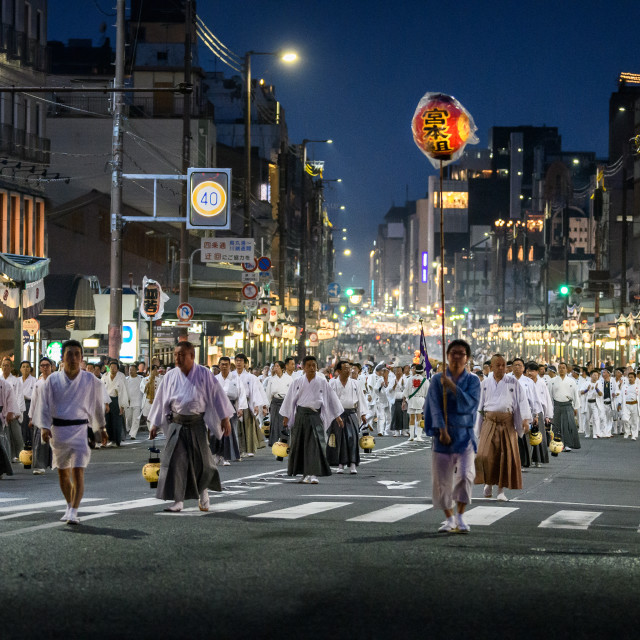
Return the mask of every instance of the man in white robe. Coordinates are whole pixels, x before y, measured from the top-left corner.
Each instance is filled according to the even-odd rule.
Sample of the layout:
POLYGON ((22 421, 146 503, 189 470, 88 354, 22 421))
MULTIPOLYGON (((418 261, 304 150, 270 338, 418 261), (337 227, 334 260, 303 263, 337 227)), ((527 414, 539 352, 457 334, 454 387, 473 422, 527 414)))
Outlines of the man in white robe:
POLYGON ((32 396, 29 412, 30 425, 33 431, 32 440, 33 444, 32 449, 32 459, 33 475, 43 475, 47 467, 51 467, 52 463, 52 454, 50 444, 46 443, 42 440, 42 431, 37 423, 33 423, 34 417, 37 413, 39 398, 46 380, 53 373, 53 363, 48 357, 42 357, 39 363, 40 377, 35 384, 32 396))
POLYGON ((143 394, 140 388, 141 376, 138 375, 137 366, 134 364, 129 366, 129 375, 125 380, 127 393, 129 402, 127 407, 125 407, 125 420, 126 430, 132 440, 136 438, 137 433, 140 427, 140 423, 142 406, 143 394))
POLYGON ((218 381, 208 368, 195 363, 195 348, 190 342, 179 342, 174 351, 175 368, 168 371, 157 391, 149 414, 150 438, 154 440, 160 428, 166 433, 166 443, 162 460, 156 496, 160 499, 175 501, 165 511, 178 512, 183 509, 185 499, 198 499, 200 511, 209 511, 208 489, 221 491, 219 476, 208 441, 207 430, 218 439, 231 433, 230 417, 234 415, 234 409, 218 381))
POLYGON ((19 453, 24 449, 24 442, 20 420, 25 410, 25 406, 22 379, 11 374, 11 370, 13 366, 13 361, 8 357, 3 358, 1 367, 3 380, 10 385, 13 390, 19 406, 19 410, 12 419, 7 421, 8 432, 11 444, 11 450, 12 462, 18 462, 19 453))
POLYGON ((267 412, 267 398, 261 383, 256 376, 245 369, 249 359, 243 354, 239 353, 235 357, 236 372, 240 380, 244 385, 248 404, 248 408, 243 412, 242 423, 239 429, 240 444, 243 457, 253 457, 257 449, 265 447, 264 437, 259 428, 259 416, 262 411, 267 412))
POLYGON ((8 424, 19 414, 20 406, 12 386, 0 375, 0 409, 1 413, 0 428, 0 479, 4 474, 13 475, 11 463, 11 445, 8 424))
POLYGON ((318 370, 317 361, 314 356, 306 356, 303 361, 304 376, 292 382, 280 410, 285 428, 292 422, 290 452, 288 464, 288 475, 293 476, 303 474, 302 483, 318 484, 318 476, 331 476, 331 470, 326 458, 325 449, 325 434, 334 419, 340 428, 343 424, 340 416, 343 410, 338 398, 324 377, 316 375, 318 370))
POLYGON ((223 356, 219 361, 220 373, 215 376, 236 412, 230 419, 232 428, 230 434, 221 438, 211 438, 211 444, 212 452, 222 460, 223 466, 229 466, 231 462, 240 460, 240 449, 238 431, 238 420, 248 407, 245 389, 236 371, 231 371, 229 357, 223 356))
POLYGON ((67 510, 61 520, 73 525, 79 524, 78 511, 84 492, 84 471, 90 460, 91 455, 87 437, 88 427, 97 427, 106 442, 105 420, 102 383, 93 375, 80 369, 82 358, 82 347, 80 342, 71 339, 62 345, 62 370, 54 373, 48 377, 40 392, 33 422, 41 428, 43 442, 50 442, 53 455, 52 467, 58 469, 60 487, 67 503, 67 510))
POLYGON ((638 437, 639 426, 640 422, 639 402, 640 398, 640 383, 637 379, 636 375, 632 370, 627 375, 628 383, 624 386, 622 404, 622 420, 625 440, 631 436, 631 440, 636 441, 638 437))
POLYGON ((359 446, 360 424, 366 424, 366 402, 360 386, 357 380, 350 377, 351 366, 348 361, 341 360, 336 364, 335 371, 338 377, 333 378, 329 381, 329 385, 335 392, 343 409, 340 417, 343 425, 339 426, 337 422, 332 423, 328 432, 328 441, 326 451, 328 461, 330 465, 338 465, 337 473, 343 474, 345 466, 349 465, 351 475, 357 474, 357 467, 360 462, 359 446))
POLYGON ((481 396, 479 406, 479 415, 483 418, 479 426, 479 441, 476 459, 476 484, 484 484, 484 498, 492 498, 492 485, 498 485, 497 501, 508 501, 503 489, 522 489, 522 476, 518 443, 518 437, 528 432, 531 418, 530 408, 526 393, 520 382, 513 377, 506 376, 506 361, 502 355, 496 354, 491 358, 492 377, 487 377, 481 384, 481 396))

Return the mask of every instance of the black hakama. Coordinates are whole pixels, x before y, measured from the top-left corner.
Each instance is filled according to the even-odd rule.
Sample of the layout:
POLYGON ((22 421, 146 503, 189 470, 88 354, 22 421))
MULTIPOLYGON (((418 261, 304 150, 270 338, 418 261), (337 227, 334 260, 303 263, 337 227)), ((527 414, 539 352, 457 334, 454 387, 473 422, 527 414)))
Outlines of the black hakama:
POLYGON ((395 400, 392 410, 390 431, 406 431, 408 428, 408 416, 406 411, 402 409, 403 402, 402 399, 395 400))
POLYGON ((123 424, 123 416, 121 416, 118 398, 117 396, 115 397, 110 397, 110 408, 109 412, 105 414, 106 422, 106 427, 108 435, 110 441, 113 442, 118 446, 120 446, 123 436, 124 427, 123 424))
POLYGON ((162 457, 156 497, 163 500, 183 501, 187 499, 198 499, 205 489, 222 491, 220 479, 209 444, 207 430, 203 416, 184 416, 173 414, 166 436, 166 443, 162 457))
POLYGON ((214 456, 216 455, 221 457, 227 461, 236 461, 240 459, 240 452, 238 436, 238 419, 237 414, 230 418, 231 426, 231 434, 228 436, 224 436, 220 439, 212 437, 210 441, 210 448, 214 456))
POLYGON ((555 427, 554 432, 560 436, 565 447, 573 449, 581 449, 580 441, 575 420, 573 405, 570 401, 564 402, 560 402, 554 401, 554 421, 555 427))
POLYGON ((29 412, 31 401, 30 399, 25 398, 25 406, 26 408, 22 415, 21 430, 22 437, 25 444, 25 449, 32 445, 32 430, 29 426, 30 419, 28 414, 29 412))
POLYGON ((4 474, 9 475, 13 475, 13 470, 11 464, 11 460, 10 456, 11 452, 11 445, 8 432, 8 428, 4 425, 0 425, 0 477, 4 474))
POLYGON ((346 409, 341 416, 345 427, 340 428, 336 421, 333 421, 327 433, 328 440, 326 450, 327 461, 331 466, 356 464, 358 466, 360 462, 359 443, 359 422, 357 413, 355 409, 346 409))
POLYGON ((300 474, 307 476, 331 476, 331 470, 325 454, 325 439, 324 426, 321 418, 320 411, 298 406, 295 413, 295 421, 291 431, 291 440, 288 467, 288 476, 294 476, 300 474))
POLYGON ((279 412, 283 402, 283 399, 274 398, 271 402, 270 407, 270 431, 268 443, 270 447, 281 439, 280 438, 284 429, 283 418, 279 412))
POLYGON ((52 464, 52 453, 51 446, 43 441, 41 437, 41 429, 34 426, 33 431, 32 460, 32 465, 33 469, 43 469, 51 468, 52 464))

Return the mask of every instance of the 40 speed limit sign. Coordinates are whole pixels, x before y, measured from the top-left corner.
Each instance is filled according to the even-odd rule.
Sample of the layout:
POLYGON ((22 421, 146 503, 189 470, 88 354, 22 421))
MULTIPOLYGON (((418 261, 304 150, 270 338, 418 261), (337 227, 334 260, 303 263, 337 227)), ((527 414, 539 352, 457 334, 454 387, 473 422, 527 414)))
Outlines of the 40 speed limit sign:
POLYGON ((231 169, 204 169, 192 168, 187 171, 189 190, 187 228, 196 229, 213 229, 224 230, 230 228, 231 196, 230 192, 231 178, 231 169))

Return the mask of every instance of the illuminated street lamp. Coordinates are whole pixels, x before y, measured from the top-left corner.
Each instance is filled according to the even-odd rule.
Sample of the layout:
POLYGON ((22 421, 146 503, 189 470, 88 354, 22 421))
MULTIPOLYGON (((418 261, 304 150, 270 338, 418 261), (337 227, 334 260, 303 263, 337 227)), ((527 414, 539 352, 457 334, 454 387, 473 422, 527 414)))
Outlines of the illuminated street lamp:
POLYGON ((352 252, 351 251, 350 249, 345 249, 343 253, 344 253, 345 256, 350 256, 352 252))
POLYGON ((285 52, 281 51, 273 52, 265 52, 247 51, 244 57, 245 93, 244 131, 245 155, 244 215, 244 234, 247 238, 252 237, 252 223, 250 206, 251 184, 251 96, 251 56, 256 55, 276 56, 280 58, 283 62, 292 63, 297 60, 297 54, 293 52, 285 52))

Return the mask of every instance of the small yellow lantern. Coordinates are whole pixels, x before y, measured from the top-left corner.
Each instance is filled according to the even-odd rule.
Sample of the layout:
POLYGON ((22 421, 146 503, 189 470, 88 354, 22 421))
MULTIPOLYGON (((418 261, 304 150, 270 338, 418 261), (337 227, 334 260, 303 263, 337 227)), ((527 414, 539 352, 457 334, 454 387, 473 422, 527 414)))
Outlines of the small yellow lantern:
POLYGON ((20 452, 19 456, 19 460, 23 465, 25 469, 30 469, 32 465, 32 450, 26 449, 20 452))

